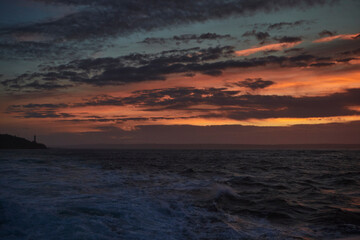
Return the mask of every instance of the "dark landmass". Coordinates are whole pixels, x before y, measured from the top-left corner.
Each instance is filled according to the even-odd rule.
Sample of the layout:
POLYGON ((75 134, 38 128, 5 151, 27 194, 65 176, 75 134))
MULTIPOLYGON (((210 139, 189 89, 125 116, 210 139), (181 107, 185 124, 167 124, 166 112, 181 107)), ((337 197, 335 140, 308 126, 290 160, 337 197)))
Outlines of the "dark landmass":
POLYGON ((38 143, 35 141, 30 141, 24 138, 22 138, 6 134, 0 134, 0 149, 47 149, 47 148, 44 144, 38 143))
POLYGON ((227 150, 360 150, 360 144, 288 144, 266 145, 242 144, 82 144, 84 145, 62 146, 58 146, 58 148, 81 149, 179 149, 177 150, 185 149, 183 150, 189 149, 196 150, 196 149, 203 150, 201 149, 208 150, 215 149, 222 150, 220 149, 227 150))

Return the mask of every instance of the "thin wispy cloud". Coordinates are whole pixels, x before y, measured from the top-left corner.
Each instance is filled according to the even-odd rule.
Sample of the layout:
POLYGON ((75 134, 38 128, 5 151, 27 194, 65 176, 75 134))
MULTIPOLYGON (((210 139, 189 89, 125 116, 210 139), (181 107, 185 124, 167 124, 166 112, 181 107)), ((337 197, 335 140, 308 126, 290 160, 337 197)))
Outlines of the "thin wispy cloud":
POLYGON ((278 43, 270 44, 258 47, 255 47, 247 49, 235 51, 235 54, 238 56, 247 56, 260 52, 276 50, 276 51, 294 47, 297 45, 298 45, 302 42, 300 41, 296 42, 290 42, 278 43))

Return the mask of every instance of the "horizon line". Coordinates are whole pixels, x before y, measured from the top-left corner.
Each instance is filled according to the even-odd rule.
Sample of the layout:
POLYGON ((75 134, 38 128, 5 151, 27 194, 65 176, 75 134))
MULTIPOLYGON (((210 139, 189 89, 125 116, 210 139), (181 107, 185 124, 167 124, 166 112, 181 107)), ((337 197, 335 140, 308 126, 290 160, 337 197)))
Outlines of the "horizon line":
POLYGON ((349 149, 360 150, 360 144, 330 144, 326 143, 312 144, 208 144, 204 143, 194 144, 167 144, 137 143, 132 144, 88 144, 66 145, 57 145, 49 146, 50 148, 61 149, 86 149, 90 148, 101 149, 180 149, 192 149, 196 150, 207 149, 209 150, 214 149, 245 150, 250 149, 248 150, 257 149, 259 150, 264 149, 264 150, 271 149, 275 150, 277 149, 281 150, 292 149, 300 150, 302 149, 306 150, 329 149, 349 149))

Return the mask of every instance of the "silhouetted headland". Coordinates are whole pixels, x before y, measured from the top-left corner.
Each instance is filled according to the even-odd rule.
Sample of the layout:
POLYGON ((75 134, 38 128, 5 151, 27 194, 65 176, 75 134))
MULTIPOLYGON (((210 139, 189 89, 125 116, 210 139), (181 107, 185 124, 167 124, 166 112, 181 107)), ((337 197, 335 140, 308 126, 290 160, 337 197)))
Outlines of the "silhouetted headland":
POLYGON ((14 136, 6 134, 0 134, 0 149, 47 149, 47 148, 44 144, 38 143, 36 141, 36 136, 34 136, 34 140, 32 141, 27 140, 27 139, 14 136))

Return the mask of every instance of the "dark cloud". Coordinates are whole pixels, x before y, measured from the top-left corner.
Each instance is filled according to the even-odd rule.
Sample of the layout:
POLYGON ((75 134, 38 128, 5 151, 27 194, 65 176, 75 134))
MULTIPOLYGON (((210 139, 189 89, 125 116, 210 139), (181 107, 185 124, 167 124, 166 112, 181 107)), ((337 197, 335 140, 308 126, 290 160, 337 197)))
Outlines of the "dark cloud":
POLYGON ((22 105, 23 108, 28 108, 32 109, 37 108, 46 108, 50 109, 65 108, 69 106, 68 104, 61 103, 59 104, 30 104, 22 105))
POLYGON ((360 55, 360 48, 359 48, 352 50, 343 52, 340 54, 345 55, 360 55))
MULTIPOLYGON (((26 118, 34 117, 64 118, 73 116, 57 112, 60 108, 64 108, 92 106, 119 106, 132 105, 142 110, 155 112, 169 109, 181 111, 202 111, 206 113, 200 116, 204 118, 227 118, 241 120, 253 118, 257 119, 272 118, 296 118, 319 117, 329 117, 353 115, 358 115, 358 112, 349 108, 351 106, 360 106, 360 89, 348 89, 344 92, 331 94, 325 96, 297 97, 282 95, 256 95, 247 93, 243 94, 239 91, 228 90, 227 88, 208 88, 200 89, 189 87, 183 87, 181 88, 171 88, 137 91, 133 92, 131 96, 125 97, 114 97, 106 95, 102 95, 87 99, 82 102, 69 104, 29 104, 21 106, 17 105, 10 106, 7 113, 26 118), (215 106, 217 108, 206 108, 197 106, 215 106)), ((274 83, 260 79, 251 79, 238 83, 242 86, 253 89, 264 88, 274 83)), ((112 121, 136 120, 122 117, 112 118, 112 121)), ((105 120, 96 120, 100 118, 88 118, 89 121, 110 121, 109 119, 105 120)), ((157 120, 148 118, 145 120, 157 120)))
POLYGON ((282 37, 277 37, 274 39, 281 43, 292 43, 302 41, 302 38, 300 37, 293 37, 286 36, 282 37))
POLYGON ((304 48, 290 48, 292 49, 288 49, 283 52, 287 53, 296 52, 304 51, 304 48))
MULTIPOLYGON (((224 88, 209 88, 205 89, 187 88, 169 88, 167 89, 159 89, 139 91, 134 92, 131 97, 113 99, 110 103, 112 105, 127 104, 125 105, 135 105, 144 109, 151 110, 175 109, 180 110, 186 110, 198 105, 209 105, 218 106, 220 110, 225 107, 232 107, 220 115, 238 119, 279 117, 321 117, 330 116, 353 115, 358 113, 347 108, 349 106, 355 106, 360 104, 360 100, 358 96, 360 89, 350 89, 342 93, 337 93, 325 96, 313 97, 298 97, 270 95, 255 95, 243 94, 242 96, 240 91, 231 91, 224 88)), ((109 104, 107 98, 100 101, 97 99, 97 105, 105 105, 109 104)), ((89 101, 88 103, 84 102, 83 105, 93 105, 93 101, 89 101)), ((258 81, 258 85, 263 84, 263 86, 269 84, 258 81)), ((209 113, 208 109, 203 110, 209 113)), ((252 80, 251 83, 256 81, 252 80)))
POLYGON ((221 70, 217 70, 213 69, 215 70, 208 70, 201 72, 204 74, 211 76, 218 76, 222 75, 222 71, 221 70))
POLYGON ((143 54, 135 53, 115 58, 104 58, 88 59, 76 60, 64 65, 53 67, 46 69, 51 71, 65 71, 63 70, 71 71, 80 70, 88 72, 106 69, 112 69, 120 67, 137 67, 148 64, 170 65, 176 63, 193 63, 219 59, 219 58, 232 56, 234 52, 234 47, 230 46, 219 47, 212 47, 204 49, 197 48, 193 48, 177 50, 164 51, 154 54, 143 54))
POLYGON ((341 59, 336 59, 337 62, 350 62, 348 61, 359 59, 357 58, 343 58, 341 59))
POLYGON ((76 82, 80 78, 84 77, 83 74, 79 74, 74 72, 64 71, 59 72, 48 72, 34 73, 28 74, 30 73, 23 74, 15 78, 2 81, 1 84, 7 88, 7 90, 12 91, 24 90, 25 91, 30 90, 34 91, 39 90, 39 91, 44 90, 50 90, 65 89, 75 86, 69 82, 76 82))
POLYGON ((47 90, 62 89, 72 87, 73 85, 68 84, 64 84, 64 85, 48 82, 42 83, 44 84, 37 82, 39 81, 34 81, 34 82, 20 86, 23 88, 30 88, 40 90, 47 90))
MULTIPOLYGON (((350 106, 355 106, 360 104, 360 100, 358 96, 360 93, 360 89, 349 89, 345 92, 341 93, 335 93, 327 96, 309 97, 298 97, 270 95, 251 95, 247 94, 241 95, 239 91, 230 91, 223 88, 196 89, 192 88, 171 88, 169 89, 161 89, 135 92, 133 96, 122 99, 128 104, 133 104, 152 111, 157 110, 170 109, 185 110, 198 105, 209 105, 218 106, 220 111, 224 107, 234 107, 221 113, 218 117, 226 117, 234 119, 262 118, 291 117, 327 117, 332 116, 355 115, 359 113, 348 108, 350 106)), ((208 114, 210 109, 205 109, 208 114)))
POLYGON ((257 40, 262 41, 263 41, 270 37, 270 34, 267 32, 258 32, 255 30, 251 30, 253 31, 248 31, 246 32, 242 35, 243 37, 252 36, 256 37, 257 40))
POLYGON ((110 96, 108 95, 99 95, 88 99, 84 99, 84 102, 80 103, 76 103, 72 105, 75 107, 94 106, 122 106, 125 104, 122 98, 110 96))
POLYGON ((265 51, 263 52, 265 56, 266 55, 267 55, 275 53, 281 51, 279 50, 272 49, 272 50, 265 51))
POLYGON ((331 62, 323 62, 319 63, 315 63, 310 65, 312 67, 326 67, 335 65, 335 63, 331 62))
POLYGON ((45 111, 40 111, 26 111, 21 113, 23 114, 15 116, 18 118, 69 118, 74 117, 76 116, 71 114, 65 113, 60 113, 53 111, 49 110, 45 111))
POLYGON ((116 123, 114 124, 121 123, 132 121, 133 122, 155 121, 162 120, 166 120, 185 119, 189 119, 198 117, 199 116, 181 117, 118 117, 108 118, 97 116, 87 116, 89 117, 80 118, 66 119, 62 119, 59 121, 68 122, 75 122, 73 123, 80 122, 91 122, 112 123, 116 123))
POLYGON ((60 121, 69 122, 96 122, 107 123, 111 122, 114 123, 118 123, 130 121, 147 121, 151 120, 150 118, 136 117, 120 118, 122 117, 112 118, 97 117, 95 118, 83 118, 65 119, 64 119, 60 121))
POLYGON ((311 61, 315 59, 315 56, 307 54, 303 54, 295 56, 289 58, 290 61, 293 62, 307 62, 311 61))
POLYGON ((179 88, 159 89, 144 91, 140 91, 134 92, 134 95, 130 97, 124 99, 127 104, 133 104, 144 107, 148 108, 150 106, 165 108, 180 109, 186 109, 190 106, 195 106, 200 104, 219 105, 215 102, 221 99, 224 102, 232 102, 232 97, 240 93, 239 91, 234 91, 226 90, 226 88, 216 88, 198 89, 189 87, 187 88, 179 88))
POLYGON ((247 78, 246 80, 237 82, 236 83, 232 83, 231 85, 243 87, 253 89, 251 90, 263 89, 272 85, 276 83, 275 82, 267 80, 263 80, 262 78, 254 78, 256 79, 247 78))
POLYGON ((2 42, 0 38, 0 59, 10 60, 23 59, 21 60, 32 59, 51 59, 53 60, 62 59, 65 57, 73 57, 77 56, 80 50, 74 46, 69 46, 65 44, 59 44, 55 45, 51 43, 43 42, 37 42, 29 41, 25 42, 7 41, 3 41, 2 42))
POLYGON ((30 89, 45 89, 50 90, 70 87, 73 84, 79 84, 84 83, 98 86, 109 85, 116 85, 135 82, 158 80, 165 80, 167 74, 176 73, 190 73, 194 71, 210 75, 220 75, 219 69, 210 69, 207 67, 201 67, 202 62, 211 61, 231 56, 234 54, 234 48, 230 46, 212 47, 206 49, 194 48, 182 50, 174 50, 161 52, 157 54, 132 54, 116 58, 103 58, 76 60, 63 65, 42 67, 43 71, 32 73, 26 73, 14 78, 5 80, 0 83, 9 90, 30 89))
MULTIPOLYGON (((257 58, 248 58, 243 60, 237 59, 233 60, 234 54, 234 47, 230 46, 223 47, 212 47, 205 49, 194 48, 182 50, 174 50, 163 52, 156 54, 132 54, 116 58, 103 58, 76 60, 63 65, 42 67, 42 71, 31 73, 22 74, 15 78, 3 80, 1 83, 8 91, 15 90, 13 91, 24 90, 28 91, 35 90, 47 90, 62 89, 81 84, 87 84, 95 86, 118 85, 147 81, 162 80, 166 80, 169 74, 187 74, 187 76, 192 76, 196 73, 206 74, 212 76, 220 76, 223 70, 231 68, 249 68, 270 65, 276 65, 280 67, 304 67, 309 66, 316 67, 322 65, 317 63, 317 57, 307 54, 302 54, 290 57, 280 56, 269 56, 257 58)), ((293 42, 293 39, 286 39, 293 42)))
POLYGON ((42 60, 61 61, 65 59, 74 59, 86 56, 90 56, 92 53, 97 52, 109 46, 108 44, 94 40, 85 41, 80 44, 74 41, 38 41, 34 40, 24 41, 18 40, 11 37, 3 37, 0 28, 0 59, 9 60, 42 60))
POLYGON ((135 31, 143 30, 147 31, 152 29, 196 22, 201 22, 212 19, 227 18, 231 16, 248 14, 258 11, 275 11, 279 9, 286 8, 303 7, 329 3, 334 2, 330 0, 315 0, 311 1, 305 0, 294 1, 282 0, 259 0, 255 2, 251 0, 236 1, 236 0, 225 1, 219 0, 201 0, 197 1, 187 0, 179 1, 175 0, 163 1, 153 1, 141 0, 137 1, 127 0, 94 0, 90 1, 78 0, 37 0, 51 4, 63 4, 68 5, 89 6, 77 12, 67 15, 62 18, 20 27, 6 29, 2 29, 2 32, 38 33, 44 33, 56 36, 62 39, 85 39, 95 37, 112 36, 120 34, 129 34, 135 31))
POLYGON ((124 102, 130 101, 125 99, 112 97, 107 95, 101 95, 88 99, 84 99, 84 103, 80 103, 64 104, 66 103, 52 104, 47 103, 45 104, 34 104, 32 103, 24 105, 12 105, 8 107, 6 113, 13 114, 17 118, 58 118, 62 121, 69 122, 100 122, 107 123, 105 122, 121 123, 131 121, 152 121, 165 120, 184 119, 195 118, 199 116, 175 117, 158 117, 154 116, 150 117, 138 117, 118 116, 106 117, 95 115, 81 116, 77 116, 69 113, 59 112, 60 109, 68 108, 91 106, 122 106, 124 102))
POLYGON ((206 40, 216 40, 225 39, 229 40, 233 39, 229 34, 223 35, 218 34, 214 33, 205 33, 200 35, 196 34, 185 34, 177 36, 173 36, 172 38, 147 38, 140 42, 138 43, 153 44, 162 44, 175 42, 178 43, 187 43, 190 41, 195 41, 199 43, 201 43, 206 40))
POLYGON ((57 110, 62 108, 66 108, 69 107, 69 104, 62 103, 56 104, 46 103, 48 104, 37 104, 29 103, 31 104, 21 105, 12 105, 8 107, 6 113, 9 114, 15 114, 16 119, 17 118, 68 118, 75 117, 75 115, 59 112, 57 110))
POLYGON ((155 44, 160 44, 160 45, 164 44, 168 42, 170 38, 157 38, 153 37, 149 38, 150 37, 146 38, 142 41, 141 41, 137 43, 150 44, 148 45, 155 44))
POLYGON ((316 58, 316 61, 321 62, 326 61, 330 61, 334 58, 330 57, 320 57, 316 58))
POLYGON ((335 31, 324 30, 320 32, 317 34, 321 37, 332 36, 337 34, 337 32, 335 31))
MULTIPOLYGON (((21 58, 25 57, 32 58, 49 58, 50 54, 53 58, 69 57, 73 54, 91 54, 86 50, 97 51, 102 48, 108 38, 120 36, 126 36, 135 32, 144 32, 156 29, 161 29, 210 20, 227 18, 234 16, 253 14, 260 11, 275 11, 286 8, 306 7, 331 3, 334 0, 316 0, 312 1, 304 0, 295 1, 281 0, 244 0, 240 1, 236 0, 225 1, 219 0, 182 0, 156 1, 140 0, 136 1, 130 0, 93 0, 89 1, 81 0, 36 0, 50 4, 57 4, 60 8, 65 5, 71 5, 78 12, 73 12, 62 17, 24 25, 0 27, 0 58, 21 58), (22 36, 30 36, 31 41, 20 40, 22 36), (21 36, 15 39, 14 36, 21 36)), ((199 38, 210 39, 217 36, 210 34, 202 34, 199 38)))
POLYGON ((309 25, 314 23, 314 21, 304 20, 297 20, 299 21, 291 22, 282 22, 271 24, 269 24, 267 29, 270 31, 273 30, 280 30, 286 27, 287 28, 297 27, 300 26, 305 25, 309 25))

